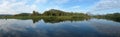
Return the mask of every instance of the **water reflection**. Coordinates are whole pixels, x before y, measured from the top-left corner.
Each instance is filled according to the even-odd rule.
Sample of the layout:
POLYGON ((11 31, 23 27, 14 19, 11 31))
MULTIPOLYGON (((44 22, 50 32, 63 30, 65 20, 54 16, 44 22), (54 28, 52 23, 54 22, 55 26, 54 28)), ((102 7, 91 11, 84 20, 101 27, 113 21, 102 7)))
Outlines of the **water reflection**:
POLYGON ((15 30, 24 31, 26 29, 23 29, 30 26, 34 27, 34 26, 31 20, 22 20, 12 19, 4 20, 6 19, 1 19, 0 22, 0 30, 7 32, 15 30))
POLYGON ((101 33, 105 35, 108 35, 108 37, 120 37, 120 28, 119 30, 120 26, 120 23, 119 22, 109 21, 111 20, 99 19, 100 20, 96 19, 92 19, 87 22, 91 23, 92 26, 95 27, 96 30, 101 33), (97 21, 96 22, 96 20, 97 20, 97 21))
POLYGON ((120 21, 119 17, 118 19, 108 19, 110 20, 118 22, 120 22, 120 21))
POLYGON ((0 19, 0 37, 120 37, 120 32, 119 27, 120 29, 120 23, 118 22, 108 20, 102 19, 86 19, 80 20, 82 19, 68 20, 62 20, 64 19, 60 20, 42 19, 26 19, 28 20, 24 19, 25 20, 21 19, 23 20, 19 19, 0 19), (78 20, 80 21, 77 21, 78 20))
POLYGON ((61 19, 51 18, 53 19, 49 18, 46 18, 42 19, 38 18, 36 19, 32 19, 33 23, 35 23, 41 20, 42 20, 46 23, 57 23, 67 21, 72 21, 70 22, 79 21, 90 20, 88 18, 84 19, 61 19))
MULTIPOLYGON (((34 19, 30 19, 34 22, 32 23, 40 22, 38 21, 42 20, 46 23, 57 23, 67 21, 71 21, 72 22, 77 21, 81 21, 93 19, 94 18, 88 18, 78 19, 80 18, 75 19, 71 18, 73 19, 62 19, 50 18, 32 18, 34 19)), ((117 22, 120 22, 120 20, 118 19, 107 19, 105 20, 109 20, 117 22)), ((21 20, 29 20, 27 19, 18 19, 21 20)), ((6 20, 7 20, 7 19, 6 18, 6 20)))
POLYGON ((107 18, 109 19, 105 18, 96 18, 99 19, 104 19, 113 21, 118 22, 120 22, 120 19, 118 18, 107 18))

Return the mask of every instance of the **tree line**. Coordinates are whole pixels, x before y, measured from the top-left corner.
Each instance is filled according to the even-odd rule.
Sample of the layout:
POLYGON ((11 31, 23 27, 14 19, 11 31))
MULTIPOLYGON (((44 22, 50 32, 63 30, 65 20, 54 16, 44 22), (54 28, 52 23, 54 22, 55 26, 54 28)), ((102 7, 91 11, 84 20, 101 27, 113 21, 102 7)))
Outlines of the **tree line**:
POLYGON ((24 13, 13 15, 16 16, 80 16, 80 15, 84 16, 88 16, 88 15, 83 13, 79 13, 67 12, 59 10, 53 9, 46 11, 42 14, 38 13, 40 12, 35 11, 34 10, 32 14, 30 13, 24 13))
POLYGON ((118 12, 115 13, 103 15, 97 15, 93 17, 99 18, 108 19, 116 21, 119 21, 120 23, 120 13, 118 12))

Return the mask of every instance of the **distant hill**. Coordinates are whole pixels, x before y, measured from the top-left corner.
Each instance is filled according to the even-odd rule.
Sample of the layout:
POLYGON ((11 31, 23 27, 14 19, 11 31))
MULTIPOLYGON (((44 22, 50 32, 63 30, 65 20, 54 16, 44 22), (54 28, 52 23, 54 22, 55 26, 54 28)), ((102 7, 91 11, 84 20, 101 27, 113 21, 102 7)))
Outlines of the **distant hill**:
POLYGON ((52 9, 51 10, 45 11, 43 14, 43 15, 48 16, 63 16, 67 14, 68 13, 60 10, 52 9))
POLYGON ((15 16, 30 16, 32 14, 30 13, 22 13, 14 15, 15 16))
POLYGON ((14 15, 6 14, 0 14, 0 16, 12 16, 14 15))
POLYGON ((53 9, 46 11, 41 15, 48 16, 76 16, 85 15, 85 16, 87 15, 83 13, 79 13, 67 12, 64 11, 53 9))

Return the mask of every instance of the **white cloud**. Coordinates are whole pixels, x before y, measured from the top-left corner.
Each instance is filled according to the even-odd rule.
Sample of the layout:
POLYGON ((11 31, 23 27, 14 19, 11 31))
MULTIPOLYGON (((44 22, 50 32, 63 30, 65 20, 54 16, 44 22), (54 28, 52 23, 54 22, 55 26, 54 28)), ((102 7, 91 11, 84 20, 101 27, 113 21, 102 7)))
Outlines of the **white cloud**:
POLYGON ((81 11, 81 7, 79 6, 75 6, 68 8, 72 11, 77 12, 81 11))
POLYGON ((63 9, 61 7, 57 6, 52 6, 47 8, 44 10, 56 9, 61 10, 59 9, 63 9))
POLYGON ((63 4, 68 2, 69 1, 71 0, 52 0, 55 2, 53 3, 59 4, 63 4))
POLYGON ((12 6, 13 5, 9 5, 12 4, 8 1, 2 1, 2 4, 0 4, 0 13, 4 14, 7 13, 13 12, 13 10, 11 10, 12 6), (11 12, 8 12, 9 11, 11 12))
MULTIPOLYGON (((33 10, 38 10, 37 5, 33 3, 31 5, 26 4, 29 3, 30 0, 22 0, 17 2, 17 3, 16 0, 11 0, 10 2, 9 0, 2 0, 1 2, 3 3, 0 4, 0 14, 17 14, 22 12, 28 12, 29 13, 32 12, 33 10)), ((38 2, 38 1, 36 0, 38 2)), ((40 2, 40 1, 39 1, 40 2)), ((43 1, 42 2, 43 2, 43 1)))
POLYGON ((45 3, 49 0, 35 0, 35 3, 45 3))
POLYGON ((82 7, 78 5, 74 6, 73 6, 69 8, 65 9, 66 11, 70 12, 74 12, 85 13, 88 11, 86 8, 82 9, 82 7))
POLYGON ((120 9, 120 5, 118 4, 120 4, 120 0, 101 0, 101 1, 97 3, 93 6, 93 10, 95 11, 104 10, 116 9, 120 9))
POLYGON ((80 6, 74 6, 70 8, 77 9, 75 8, 80 8, 80 6))
POLYGON ((66 10, 63 8, 61 8, 60 4, 61 5, 68 2, 69 1, 71 0, 51 0, 53 1, 49 0, 18 0, 20 1, 16 0, 1 0, 0 3, 0 14, 16 14, 24 12, 30 13, 34 10, 38 11, 43 10, 41 12, 45 11, 46 10, 53 9, 66 10), (30 2, 31 1, 33 2, 30 2), (48 2, 49 1, 51 2, 48 2), (47 4, 46 5, 46 3, 47 3, 47 4), (41 8, 42 7, 44 8, 41 8))

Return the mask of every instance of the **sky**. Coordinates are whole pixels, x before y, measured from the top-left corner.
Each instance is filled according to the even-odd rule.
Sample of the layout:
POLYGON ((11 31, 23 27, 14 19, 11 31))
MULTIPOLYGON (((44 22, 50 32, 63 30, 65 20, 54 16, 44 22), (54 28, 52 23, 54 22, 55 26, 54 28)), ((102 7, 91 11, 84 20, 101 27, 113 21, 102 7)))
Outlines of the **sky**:
POLYGON ((88 12, 92 14, 105 14, 117 12, 120 12, 120 7, 119 3, 120 5, 120 0, 0 0, 0 14, 12 14, 27 13, 32 13, 33 10, 40 12, 38 13, 43 13, 45 11, 52 9, 56 9, 69 12, 74 12, 83 13, 87 13, 88 12))

